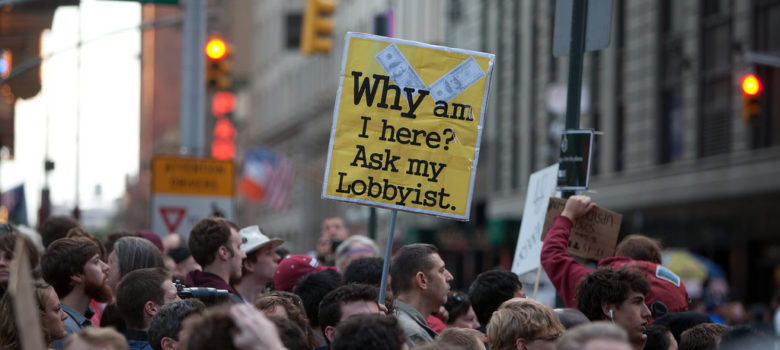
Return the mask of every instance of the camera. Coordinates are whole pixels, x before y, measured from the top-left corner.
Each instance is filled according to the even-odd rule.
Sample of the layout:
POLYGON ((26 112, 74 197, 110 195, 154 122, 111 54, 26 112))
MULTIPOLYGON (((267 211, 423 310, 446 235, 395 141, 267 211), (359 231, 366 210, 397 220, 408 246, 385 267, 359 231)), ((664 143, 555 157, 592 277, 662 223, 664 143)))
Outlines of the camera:
POLYGON ((196 298, 208 305, 212 305, 228 301, 230 297, 230 293, 226 290, 203 287, 194 287, 188 288, 181 284, 176 282, 177 293, 179 297, 183 299, 192 298, 196 298))

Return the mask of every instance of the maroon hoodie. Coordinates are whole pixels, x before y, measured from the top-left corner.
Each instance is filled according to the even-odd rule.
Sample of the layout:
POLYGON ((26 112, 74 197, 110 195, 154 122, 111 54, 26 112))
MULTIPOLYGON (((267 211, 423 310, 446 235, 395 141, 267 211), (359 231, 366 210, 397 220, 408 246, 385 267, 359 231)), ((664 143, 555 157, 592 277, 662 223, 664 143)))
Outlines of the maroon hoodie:
MULTIPOLYGON (((567 246, 572 225, 571 220, 563 216, 558 216, 549 230, 541 252, 541 263, 556 289, 563 299, 567 307, 577 308, 575 293, 577 284, 588 274, 594 270, 581 265, 567 253, 567 246)), ((667 307, 669 312, 677 312, 688 311, 688 296, 687 291, 681 279, 667 268, 651 262, 634 260, 624 256, 615 256, 602 259, 598 262, 598 266, 627 267, 638 268, 647 276, 651 284, 650 292, 646 296, 646 303, 649 307, 654 301, 662 301, 667 307)))
POLYGON ((228 290, 232 294, 236 294, 233 288, 225 281, 221 277, 217 275, 212 273, 199 270, 191 270, 187 275, 183 284, 188 287, 209 287, 217 289, 228 290))

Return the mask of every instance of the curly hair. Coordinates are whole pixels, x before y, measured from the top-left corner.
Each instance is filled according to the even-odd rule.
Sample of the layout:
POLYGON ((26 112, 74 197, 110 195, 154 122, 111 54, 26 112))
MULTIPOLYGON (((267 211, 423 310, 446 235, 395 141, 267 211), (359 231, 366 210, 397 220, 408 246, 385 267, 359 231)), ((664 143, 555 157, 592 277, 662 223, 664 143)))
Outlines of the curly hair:
POLYGON ((575 298, 577 302, 578 308, 589 319, 593 321, 607 319, 602 310, 602 303, 610 303, 618 305, 625 301, 631 291, 639 292, 646 295, 650 289, 650 282, 640 270, 631 268, 625 268, 615 269, 611 267, 600 267, 581 280, 576 289, 575 298))
POLYGON ((701 350, 716 349, 719 341, 726 330, 727 326, 721 324, 711 323, 704 323, 692 327, 682 332, 681 336, 680 347, 684 349, 697 350, 701 350))

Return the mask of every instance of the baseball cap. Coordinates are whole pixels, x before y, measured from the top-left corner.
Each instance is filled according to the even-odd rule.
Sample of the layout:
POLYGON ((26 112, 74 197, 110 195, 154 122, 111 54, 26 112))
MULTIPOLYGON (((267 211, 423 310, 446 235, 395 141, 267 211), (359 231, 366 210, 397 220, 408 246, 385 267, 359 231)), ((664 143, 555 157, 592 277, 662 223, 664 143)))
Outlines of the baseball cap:
POLYGON ((273 249, 285 242, 280 239, 270 239, 265 235, 261 231, 257 225, 253 225, 244 228, 239 231, 242 239, 242 243, 240 247, 243 252, 248 254, 253 251, 261 248, 268 244, 271 244, 273 249))
POLYGON ((329 269, 336 270, 336 266, 326 266, 319 263, 316 258, 313 258, 307 255, 291 255, 281 260, 278 265, 274 274, 274 284, 276 290, 291 291, 301 278, 311 273, 323 271, 329 269))

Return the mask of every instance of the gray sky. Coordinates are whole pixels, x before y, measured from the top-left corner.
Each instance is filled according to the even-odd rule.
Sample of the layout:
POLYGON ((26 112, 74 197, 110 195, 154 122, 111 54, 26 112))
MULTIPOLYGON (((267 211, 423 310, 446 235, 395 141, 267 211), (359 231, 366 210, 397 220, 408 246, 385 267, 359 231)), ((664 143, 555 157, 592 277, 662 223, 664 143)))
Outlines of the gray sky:
MULTIPOLYGON (((138 169, 140 91, 140 31, 136 28, 141 22, 141 6, 136 2, 82 0, 82 48, 81 75, 80 200, 82 208, 106 206, 124 193, 125 175, 136 176, 138 169), (102 186, 102 201, 95 197, 95 185, 102 186), (105 34, 126 28, 135 28, 107 36, 105 34)), ((28 210, 28 217, 32 224, 35 220, 44 181, 43 164, 46 147, 45 133, 47 113, 49 117, 49 156, 56 164, 56 169, 50 173, 50 186, 53 205, 73 206, 75 198, 75 172, 77 93, 77 49, 66 50, 76 45, 78 29, 78 9, 73 6, 64 6, 56 10, 51 29, 42 35, 42 52, 44 57, 53 52, 59 52, 42 64, 43 90, 33 99, 16 101, 16 160, 3 160, 0 176, 3 191, 25 182, 28 210)))

